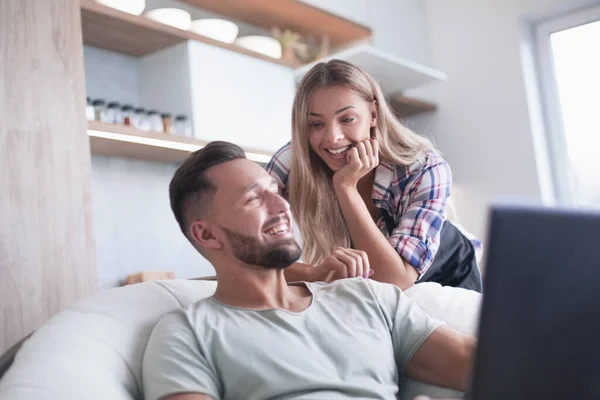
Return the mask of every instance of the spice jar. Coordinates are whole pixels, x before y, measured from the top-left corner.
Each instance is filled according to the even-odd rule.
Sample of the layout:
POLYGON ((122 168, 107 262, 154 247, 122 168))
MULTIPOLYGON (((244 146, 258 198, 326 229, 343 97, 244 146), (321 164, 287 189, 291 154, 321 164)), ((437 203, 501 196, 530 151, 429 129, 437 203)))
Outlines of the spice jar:
POLYGON ((116 124, 120 124, 122 121, 121 111, 121 107, 119 103, 117 102, 111 102, 108 104, 107 113, 107 122, 109 123, 116 124))
POLYGON ((163 132, 163 124, 162 119, 160 115, 157 111, 153 110, 149 110, 146 115, 148 120, 149 128, 149 130, 159 132, 163 132))
POLYGON ((173 134, 175 133, 173 121, 170 113, 164 113, 161 115, 163 127, 163 132, 169 134, 173 134))
POLYGON ((90 97, 87 97, 86 100, 86 119, 89 121, 95 120, 95 110, 93 105, 92 104, 90 97))
POLYGON ((135 114, 133 124, 137 129, 144 130, 146 131, 149 130, 149 125, 147 122, 146 112, 145 108, 139 107, 135 109, 135 114))
POLYGON ((94 100, 92 104, 94 108, 95 117, 94 120, 102 122, 106 122, 106 105, 105 101, 101 99, 96 99, 98 100, 94 100))
POLYGON ((188 119, 187 116, 183 115, 177 115, 175 119, 175 133, 182 136, 193 137, 192 132, 190 124, 188 119))
POLYGON ((128 125, 132 126, 134 125, 134 121, 135 113, 133 107, 130 105, 124 105, 121 110, 122 122, 124 125, 128 125))

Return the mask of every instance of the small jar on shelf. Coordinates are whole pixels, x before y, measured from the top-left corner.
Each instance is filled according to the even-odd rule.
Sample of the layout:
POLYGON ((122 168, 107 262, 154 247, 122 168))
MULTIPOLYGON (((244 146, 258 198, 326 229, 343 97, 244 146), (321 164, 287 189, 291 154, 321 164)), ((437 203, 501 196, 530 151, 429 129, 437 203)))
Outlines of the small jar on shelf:
POLYGON ((111 102, 108 104, 107 113, 107 121, 108 123, 117 124, 121 124, 122 122, 121 105, 117 102, 111 102))
POLYGON ((163 127, 163 132, 167 134, 174 134, 175 132, 173 120, 171 114, 167 113, 163 113, 161 116, 163 127))
POLYGON ((175 133, 178 135, 182 136, 191 137, 193 136, 191 126, 188 118, 184 115, 177 115, 175 119, 175 133))
POLYGON ((160 115, 157 111, 153 110, 149 110, 146 115, 149 125, 149 130, 157 132, 163 132, 163 123, 162 119, 160 115))
POLYGON ((101 122, 107 122, 107 117, 106 102, 101 99, 97 99, 92 102, 94 109, 95 116, 94 120, 101 122))
POLYGON ((147 117, 145 108, 141 107, 139 107, 135 109, 135 113, 133 126, 138 129, 146 131, 150 129, 147 121, 147 117))
POLYGON ((92 121, 95 120, 95 110, 90 97, 87 97, 86 100, 86 118, 88 121, 92 121))
POLYGON ((129 126, 133 126, 134 125, 135 113, 133 108, 131 105, 127 104, 128 105, 124 105, 121 109, 122 123, 125 125, 129 126))

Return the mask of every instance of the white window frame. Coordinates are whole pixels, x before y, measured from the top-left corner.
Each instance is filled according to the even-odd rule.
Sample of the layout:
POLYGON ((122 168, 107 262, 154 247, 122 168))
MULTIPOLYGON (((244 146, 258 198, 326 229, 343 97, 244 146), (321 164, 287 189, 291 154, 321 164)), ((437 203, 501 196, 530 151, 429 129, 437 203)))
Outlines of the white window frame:
POLYGON ((556 202, 569 205, 575 205, 578 201, 573 196, 574 189, 571 185, 567 168, 569 164, 566 136, 563 124, 553 57, 550 36, 553 33, 573 28, 600 20, 600 5, 596 5, 537 23, 534 28, 535 52, 540 95, 545 129, 545 140, 547 147, 547 156, 552 177, 553 194, 556 202))

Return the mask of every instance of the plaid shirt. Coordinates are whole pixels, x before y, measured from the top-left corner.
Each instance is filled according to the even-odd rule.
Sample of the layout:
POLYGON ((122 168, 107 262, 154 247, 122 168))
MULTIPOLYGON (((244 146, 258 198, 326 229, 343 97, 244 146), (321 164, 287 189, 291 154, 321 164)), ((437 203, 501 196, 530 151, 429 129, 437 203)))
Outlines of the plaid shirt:
MULTIPOLYGON (((423 158, 408 166, 395 165, 382 161, 376 169, 372 197, 374 205, 381 210, 382 216, 377 223, 379 229, 402 258, 416 268, 420 275, 424 274, 432 263, 440 243, 440 231, 446 219, 446 205, 449 198, 452 181, 452 174, 448 164, 435 150, 428 150, 423 158)), ((275 154, 265 169, 276 179, 283 194, 287 199, 287 184, 291 159, 291 150, 289 142, 275 154)), ((457 225, 460 230, 471 240, 479 257, 482 243, 457 225)))

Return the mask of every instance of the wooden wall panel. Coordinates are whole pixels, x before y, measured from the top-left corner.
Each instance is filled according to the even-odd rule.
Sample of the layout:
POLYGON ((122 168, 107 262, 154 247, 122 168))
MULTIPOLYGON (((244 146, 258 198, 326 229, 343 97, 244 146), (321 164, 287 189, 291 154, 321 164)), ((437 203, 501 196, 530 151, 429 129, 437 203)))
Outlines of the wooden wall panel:
POLYGON ((44 323, 48 318, 77 299, 94 292, 98 284, 91 212, 90 154, 85 119, 85 89, 79 0, 0 0, 0 354, 21 338, 44 323))

